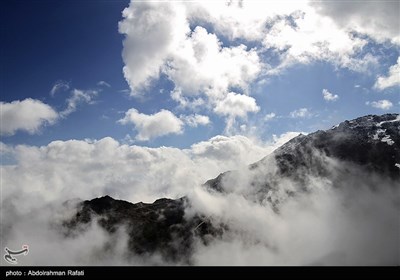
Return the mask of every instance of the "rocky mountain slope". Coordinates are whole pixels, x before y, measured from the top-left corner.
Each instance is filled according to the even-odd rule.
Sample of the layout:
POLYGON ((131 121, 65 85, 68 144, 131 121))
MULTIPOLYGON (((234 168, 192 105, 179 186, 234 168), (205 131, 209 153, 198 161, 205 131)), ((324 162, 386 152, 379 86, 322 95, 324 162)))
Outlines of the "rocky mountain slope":
MULTIPOLYGON (((292 188, 285 189, 286 199, 298 192, 305 192, 314 178, 328 179, 334 188, 348 187, 364 180, 373 187, 379 187, 372 178, 374 174, 390 181, 393 188, 398 188, 400 179, 400 118, 398 114, 387 114, 381 116, 371 115, 344 122, 325 131, 321 130, 307 135, 299 135, 260 161, 250 165, 246 170, 231 171, 221 174, 217 178, 207 181, 204 185, 209 191, 218 193, 241 192, 243 196, 261 203, 271 203, 278 213, 282 195, 277 198, 274 194, 282 190, 282 181, 290 181, 292 188), (361 174, 368 174, 372 177, 358 176, 361 174)), ((78 234, 91 222, 95 221, 109 233, 113 233, 121 224, 126 227, 129 237, 128 247, 133 254, 142 255, 157 252, 167 261, 189 263, 194 240, 199 240, 206 244, 210 238, 221 236, 229 228, 225 225, 213 223, 203 215, 185 216, 185 210, 191 203, 188 198, 172 199, 160 199, 151 204, 139 203, 133 204, 107 196, 80 203, 76 215, 63 224, 66 236, 78 234)))
POLYGON ((203 216, 197 216, 185 220, 184 213, 188 200, 184 197, 176 200, 163 198, 157 200, 153 203, 143 203, 141 202, 133 204, 122 200, 116 200, 109 196, 105 196, 88 201, 81 202, 79 206, 79 210, 73 218, 63 223, 64 232, 67 237, 73 235, 79 234, 79 231, 85 230, 85 226, 94 221, 112 235, 120 226, 125 226, 129 236, 128 247, 131 252, 137 255, 144 255, 158 252, 166 261, 189 263, 193 239, 196 236, 206 243, 206 236, 215 236, 221 233, 215 228, 203 216))
POLYGON ((347 173, 362 172, 383 176, 393 180, 400 180, 400 118, 398 114, 387 114, 382 116, 370 115, 343 122, 325 131, 321 130, 307 135, 300 135, 294 138, 258 162, 250 165, 247 170, 229 171, 221 174, 217 177, 206 182, 205 186, 212 190, 223 192, 228 192, 233 189, 238 190, 238 184, 244 184, 241 178, 246 177, 245 183, 253 187, 243 187, 243 194, 256 194, 259 200, 263 194, 277 186, 282 179, 289 179, 298 184, 299 188, 304 188, 309 178, 322 177, 332 180, 336 186, 345 184, 341 180, 348 177, 347 173))

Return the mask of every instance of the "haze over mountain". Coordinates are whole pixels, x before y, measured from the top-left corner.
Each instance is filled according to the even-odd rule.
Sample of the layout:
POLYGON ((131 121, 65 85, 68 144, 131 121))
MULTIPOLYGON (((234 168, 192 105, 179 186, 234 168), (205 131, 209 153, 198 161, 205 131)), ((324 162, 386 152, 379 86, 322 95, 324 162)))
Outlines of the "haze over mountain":
MULTIPOLYGON (((246 169, 226 172, 207 182, 194 194, 174 200, 163 198, 151 204, 141 202, 133 204, 106 196, 79 203, 76 215, 63 223, 65 238, 76 238, 93 223, 97 224, 112 236, 121 226, 127 234, 126 259, 134 259, 140 257, 150 262, 174 264, 206 264, 249 263, 261 255, 268 258, 258 260, 257 264, 280 264, 284 256, 291 264, 323 264, 327 265, 348 264, 398 264, 399 237, 400 137, 400 118, 398 114, 388 114, 380 116, 371 115, 344 122, 328 130, 297 136, 261 160, 251 165, 246 169), (219 258, 218 254, 226 257, 235 246, 239 246, 237 254, 244 254, 241 260, 219 258), (214 252, 213 262, 203 258, 214 252), (321 245, 318 254, 314 251, 316 243, 321 245), (283 242, 282 232, 290 239, 283 242), (298 252, 299 248, 306 248, 310 251, 298 252)), ((113 252, 113 242, 103 244, 103 250, 113 252)))
MULTIPOLYGON (((265 1, 239 0, 205 1, 146 0, 90 1, 51 0, 31 1, 2 0, 0 6, 0 32, 5 39, 0 46, 0 137, 0 247, 16 251, 24 245, 29 246, 29 254, 18 256, 18 265, 218 265, 399 264, 399 183, 400 1, 317 1, 309 0, 265 1)), ((2 258, 0 265, 9 264, 7 258, 2 258)))

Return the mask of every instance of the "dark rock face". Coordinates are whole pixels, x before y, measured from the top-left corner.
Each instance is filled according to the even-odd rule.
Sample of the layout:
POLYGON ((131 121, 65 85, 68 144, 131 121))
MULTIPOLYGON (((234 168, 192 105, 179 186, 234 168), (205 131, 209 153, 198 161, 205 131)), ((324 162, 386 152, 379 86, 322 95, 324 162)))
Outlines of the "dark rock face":
MULTIPOLYGON (((300 188, 307 185, 307 179, 310 175, 322 178, 328 178, 334 182, 340 182, 349 168, 353 166, 370 174, 376 174, 394 181, 398 188, 400 177, 400 119, 398 114, 388 114, 380 116, 371 115, 344 122, 326 131, 320 131, 307 135, 300 135, 282 146, 260 161, 249 166, 247 170, 226 172, 207 182, 203 185, 213 191, 222 192, 230 192, 229 184, 240 184, 237 179, 240 172, 245 173, 247 180, 242 187, 245 195, 256 200, 265 200, 269 192, 276 190, 281 180, 287 178, 297 183, 300 188), (335 160, 340 163, 337 168, 338 172, 331 172, 329 160, 335 160)), ((189 263, 194 239, 199 238, 202 242, 207 243, 208 238, 222 235, 227 226, 221 225, 215 226, 206 218, 201 216, 185 217, 185 209, 190 203, 187 198, 173 199, 160 199, 151 204, 139 203, 134 204, 107 196, 80 203, 78 213, 70 221, 65 221, 64 227, 69 235, 79 231, 80 226, 87 224, 96 219, 99 225, 112 234, 121 225, 125 225, 129 235, 128 246, 131 252, 139 255, 157 252, 161 254, 166 261, 189 263)))
MULTIPOLYGON (((400 177, 400 119, 398 114, 387 114, 380 116, 370 115, 344 122, 325 131, 321 130, 307 135, 300 135, 294 138, 258 162, 250 165, 247 171, 243 171, 250 177, 249 185, 257 185, 262 189, 256 191, 261 192, 271 190, 281 178, 287 178, 304 185, 308 176, 325 177, 331 179, 335 179, 327 161, 331 159, 342 163, 337 169, 336 177, 340 177, 341 172, 348 172, 347 167, 353 166, 368 173, 373 173, 398 181, 400 177)), ((204 183, 205 187, 218 192, 229 192, 229 185, 237 175, 239 171, 228 171, 204 183)))
POLYGON ((84 225, 92 222, 94 218, 98 218, 97 223, 111 234, 113 233, 122 225, 126 226, 129 237, 128 246, 129 250, 134 253, 139 255, 144 254, 159 253, 166 261, 177 262, 190 263, 190 253, 192 248, 193 238, 198 237, 205 243, 207 236, 213 236, 219 234, 217 230, 211 226, 210 222, 204 217, 197 216, 187 219, 184 216, 185 207, 188 202, 186 198, 182 198, 174 200, 165 198, 156 200, 154 203, 150 204, 140 202, 135 204, 120 200, 115 200, 109 196, 105 196, 88 201, 82 202, 79 206, 79 210, 71 220, 65 221, 63 225, 67 236, 71 234, 79 233, 79 229, 84 225))
POLYGON ((380 116, 375 116, 371 115, 344 122, 326 131, 318 131, 306 136, 302 135, 296 138, 288 145, 283 146, 275 152, 275 157, 283 174, 288 169, 295 168, 300 165, 310 168, 313 164, 312 149, 315 149, 329 157, 356 164, 366 168, 369 172, 376 172, 394 178, 400 178, 400 169, 394 165, 400 162, 400 120, 397 114, 387 114, 380 116))

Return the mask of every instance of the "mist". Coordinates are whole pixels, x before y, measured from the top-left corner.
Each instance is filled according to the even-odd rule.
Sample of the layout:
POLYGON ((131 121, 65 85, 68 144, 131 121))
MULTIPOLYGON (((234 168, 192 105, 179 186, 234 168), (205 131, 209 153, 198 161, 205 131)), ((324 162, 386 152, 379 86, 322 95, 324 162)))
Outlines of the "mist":
POLYGON ((232 158, 231 152, 214 158, 211 151, 221 142, 215 141, 201 144, 208 149, 199 150, 199 145, 190 151, 168 148, 152 149, 121 145, 108 139, 97 142, 58 142, 45 147, 15 147, 13 152, 18 161, 18 165, 2 166, 3 178, 2 215, 2 247, 18 248, 27 243, 30 249, 28 256, 18 258, 18 265, 241 265, 399 265, 399 222, 400 200, 398 181, 368 172, 358 166, 316 154, 328 177, 299 169, 299 176, 280 176, 275 162, 272 157, 257 164, 255 168, 247 168, 243 163, 259 160, 256 155, 261 151, 269 153, 278 145, 272 143, 261 145, 243 145, 243 141, 228 141, 230 145, 241 145, 243 151, 232 158), (199 214, 221 231, 222 235, 195 239, 189 260, 180 262, 172 262, 164 258, 160 252, 137 255, 128 249, 128 236, 126 225, 122 225, 112 235, 97 224, 96 218, 74 231, 69 231, 62 225, 77 213, 80 201, 109 194, 134 203, 164 197, 177 198, 186 195, 190 202, 184 211, 187 219, 199 214), (236 170, 227 174, 222 181, 222 193, 202 185, 207 179, 206 174, 226 171, 232 167, 236 170), (152 171, 148 175, 139 167, 138 158, 152 171), (88 158, 87 149, 93 156, 88 158))
MULTIPOLYGON (((399 192, 394 187, 395 182, 381 178, 373 178, 374 184, 366 183, 372 178, 364 173, 365 180, 361 180, 353 174, 339 187, 333 186, 331 181, 327 181, 320 178, 310 178, 310 184, 307 191, 288 195, 283 191, 277 193, 274 200, 278 205, 265 200, 260 204, 240 193, 221 194, 198 188, 190 196, 194 206, 187 213, 203 212, 215 225, 224 224, 230 229, 220 238, 213 240, 206 246, 199 241, 194 259, 197 265, 365 265, 399 265, 399 192)), ((294 182, 283 181, 279 187, 280 191, 285 189, 295 191, 294 182)))

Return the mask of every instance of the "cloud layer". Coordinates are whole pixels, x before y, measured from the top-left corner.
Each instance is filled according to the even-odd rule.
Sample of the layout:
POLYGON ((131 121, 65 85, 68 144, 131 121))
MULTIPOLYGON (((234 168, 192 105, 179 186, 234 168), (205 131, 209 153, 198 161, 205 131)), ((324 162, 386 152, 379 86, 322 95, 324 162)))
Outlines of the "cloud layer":
POLYGON ((187 194, 197 185, 204 183, 207 179, 229 169, 239 169, 244 165, 258 160, 263 156, 271 152, 278 146, 298 134, 290 133, 276 139, 271 143, 258 143, 243 136, 218 136, 206 141, 198 143, 186 150, 165 147, 155 148, 123 145, 111 138, 106 138, 96 141, 55 141, 46 146, 38 147, 21 145, 14 147, 1 143, 1 157, 6 154, 14 159, 11 165, 1 165, 2 181, 1 214, 2 242, 11 248, 19 248, 22 242, 30 246, 29 258, 19 258, 19 263, 25 265, 93 265, 166 264, 158 257, 128 259, 126 252, 127 235, 122 227, 115 235, 110 236, 94 223, 82 235, 66 237, 60 226, 61 221, 71 217, 76 210, 75 206, 76 200, 87 199, 107 195, 134 202, 142 201, 151 202, 161 197, 177 198, 187 194), (43 254, 43 250, 54 253, 50 255, 43 254), (110 246, 116 250, 109 254, 110 246))
POLYGON ((20 248, 22 240, 30 246, 29 258, 20 258, 20 263, 26 265, 150 265, 169 265, 157 255, 137 257, 127 255, 127 236, 123 226, 110 236, 94 222, 74 235, 66 237, 60 222, 72 216, 76 210, 74 206, 77 199, 89 199, 105 195, 134 202, 151 202, 161 197, 176 198, 188 194, 192 206, 185 211, 188 218, 195 213, 202 213, 215 225, 223 224, 229 227, 221 237, 209 240, 207 245, 201 242, 195 243, 192 259, 194 265, 302 265, 317 264, 338 265, 347 264, 358 265, 395 264, 398 245, 393 241, 398 240, 398 197, 390 180, 371 174, 365 174, 358 169, 339 162, 323 159, 331 177, 321 178, 306 174, 308 183, 303 193, 298 182, 274 177, 274 162, 265 161, 259 166, 260 174, 268 174, 268 182, 275 182, 276 187, 267 193, 264 200, 257 199, 264 179, 254 182, 245 165, 256 161, 296 134, 282 135, 275 143, 257 143, 243 136, 219 136, 196 144, 187 150, 166 147, 156 148, 122 145, 110 137, 95 141, 56 141, 42 147, 21 146, 1 148, 16 157, 17 164, 1 167, 3 178, 2 214, 3 242, 10 247, 20 248), (223 194, 203 189, 200 184, 224 171, 233 169, 238 170, 233 181, 224 181, 229 192, 223 194), (343 167, 348 177, 340 177, 340 184, 333 187, 331 178, 336 178, 343 167), (55 253, 50 256, 42 253, 46 248, 55 253))

